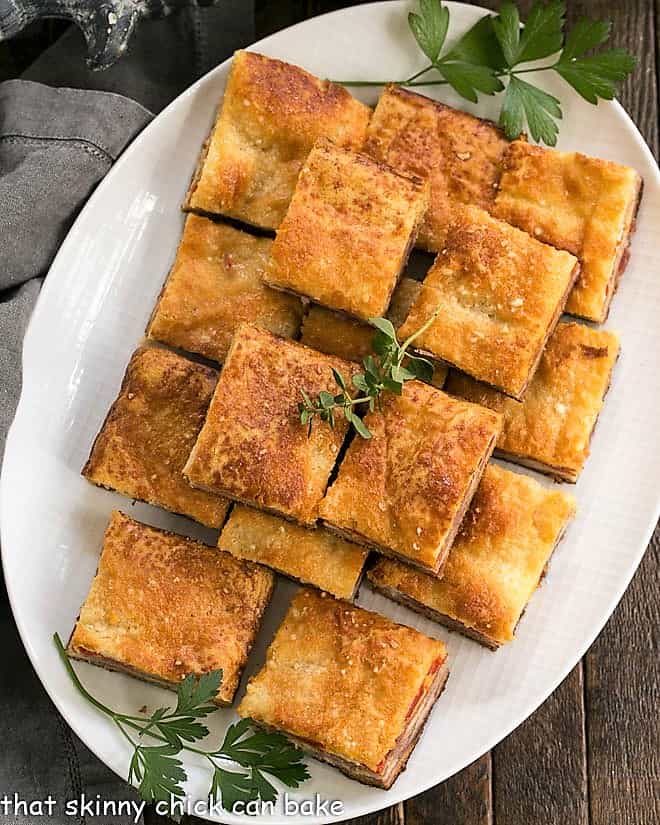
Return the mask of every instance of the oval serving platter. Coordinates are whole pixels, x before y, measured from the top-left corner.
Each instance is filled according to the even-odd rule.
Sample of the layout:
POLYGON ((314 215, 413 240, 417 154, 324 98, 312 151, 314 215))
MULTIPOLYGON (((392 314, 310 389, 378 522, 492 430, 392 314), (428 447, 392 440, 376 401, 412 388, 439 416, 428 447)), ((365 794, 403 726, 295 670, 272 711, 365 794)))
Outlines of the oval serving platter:
MULTIPOLYGON (((180 204, 225 85, 228 61, 201 79, 163 111, 132 144, 94 193, 76 221, 51 268, 26 335, 23 354, 24 382, 20 405, 8 439, 0 491, 3 562, 12 607, 28 654, 48 693, 78 736, 114 771, 126 778, 130 753, 114 727, 78 696, 51 643, 53 631, 67 638, 96 569, 102 535, 111 510, 117 508, 144 521, 214 543, 215 534, 178 517, 92 487, 79 475, 90 445, 116 393, 131 353, 139 341, 173 257, 183 224, 180 204)), ((405 771, 389 792, 360 785, 327 766, 309 759, 312 778, 290 797, 340 799, 344 805, 341 816, 239 816, 222 812, 220 822, 326 822, 367 814, 424 791, 466 766, 506 736, 545 700, 585 652, 611 614, 640 561, 660 512, 660 433, 656 425, 660 399, 660 326, 660 280, 657 276, 660 175, 651 154, 631 120, 617 103, 587 104, 558 79, 545 77, 543 86, 561 98, 564 112, 558 147, 610 159, 635 167, 644 177, 645 190, 629 264, 606 326, 621 333, 622 352, 592 446, 592 455, 576 488, 578 514, 553 560, 547 580, 530 602, 514 642, 494 654, 363 588, 357 602, 447 641, 452 674, 405 771)), ((255 44, 254 50, 298 64, 324 78, 407 77, 423 65, 405 23, 409 2, 383 2, 345 9, 299 24, 255 44)), ((124 710, 172 703, 171 693, 122 676, 78 663, 80 678, 103 702, 124 710)), ((246 673, 253 672, 285 610, 294 586, 280 581, 246 673)), ((211 778, 201 762, 185 758, 190 797, 205 798, 211 778)), ((495 116, 495 103, 487 98, 474 107, 449 92, 428 87, 426 93, 485 117, 495 116)), ((451 2, 451 38, 471 26, 484 10, 451 2)), ((233 710, 220 710, 212 716, 212 738, 217 739, 236 716, 233 710)), ((378 89, 355 90, 366 103, 376 103, 378 89)))

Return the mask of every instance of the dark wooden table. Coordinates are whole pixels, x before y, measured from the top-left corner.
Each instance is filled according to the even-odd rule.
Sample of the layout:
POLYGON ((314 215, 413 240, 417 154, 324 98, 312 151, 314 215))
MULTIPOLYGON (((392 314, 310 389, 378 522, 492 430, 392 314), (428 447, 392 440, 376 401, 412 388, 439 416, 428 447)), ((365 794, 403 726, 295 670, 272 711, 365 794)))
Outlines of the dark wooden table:
MULTIPOLYGON (((658 527, 643 561, 623 599, 596 642, 564 682, 536 713, 489 753, 436 788, 379 813, 352 821, 361 825, 563 825, 658 825, 660 818, 660 682, 658 677, 660 590, 658 575, 660 531, 658 527)), ((657 158, 660 66, 660 0, 581 0, 568 2, 570 23, 584 15, 613 21, 613 45, 625 47, 640 57, 640 66, 622 88, 620 98, 657 158)), ((257 0, 257 34, 259 38, 299 21, 352 3, 299 0, 257 0)), ((0 58, 0 75, 11 76, 20 67, 5 63, 13 58, 11 51, 0 58)), ((170 822, 149 812, 146 825, 170 822)), ((476 0, 477 4, 496 9, 499 3, 476 0)), ((51 37, 61 30, 61 23, 52 23, 51 37)), ((521 0, 523 13, 532 3, 521 0)), ((27 64, 23 46, 20 63, 27 64)))

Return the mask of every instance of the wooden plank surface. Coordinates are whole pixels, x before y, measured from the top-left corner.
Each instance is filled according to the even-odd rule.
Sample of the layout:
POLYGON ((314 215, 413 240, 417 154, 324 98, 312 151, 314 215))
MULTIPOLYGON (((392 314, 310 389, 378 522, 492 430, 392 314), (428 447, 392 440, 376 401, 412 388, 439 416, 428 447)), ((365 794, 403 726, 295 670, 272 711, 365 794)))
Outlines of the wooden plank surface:
MULTIPOLYGON (((660 822, 660 735, 658 661, 660 614, 660 584, 657 573, 660 559, 660 529, 656 528, 653 540, 641 565, 615 613, 584 659, 589 809, 591 825, 649 825, 660 822)), ((613 43, 640 56, 640 63, 635 73, 623 85, 619 99, 639 128, 654 154, 658 159, 658 38, 660 34, 652 3, 642 0, 619 4, 601 0, 580 0, 577 12, 593 14, 613 20, 613 43)))
POLYGON ((658 579, 658 566, 660 562, 660 530, 656 529, 650 548, 614 615, 585 658, 585 695, 588 712, 587 723, 587 745, 591 825, 657 825, 660 821, 660 693, 658 675, 658 652, 660 648, 660 583, 658 579))
POLYGON ((493 770, 493 822, 505 825, 529 825, 534 822, 548 825, 589 825, 585 731, 585 712, 583 700, 583 672, 580 663, 545 703, 511 735, 500 743, 492 752, 493 770))
POLYGON ((492 791, 492 755, 488 753, 460 772, 439 785, 409 800, 404 803, 405 825, 427 825, 432 822, 445 825, 491 825, 493 808, 492 791))

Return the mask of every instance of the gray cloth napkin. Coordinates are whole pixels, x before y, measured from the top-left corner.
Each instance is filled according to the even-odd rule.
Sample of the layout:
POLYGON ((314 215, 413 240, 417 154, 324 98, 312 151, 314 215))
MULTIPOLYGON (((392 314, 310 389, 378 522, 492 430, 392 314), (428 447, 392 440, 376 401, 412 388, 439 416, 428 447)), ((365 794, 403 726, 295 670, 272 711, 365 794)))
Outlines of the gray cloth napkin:
MULTIPOLYGON (((254 39, 252 0, 224 0, 214 8, 189 8, 165 19, 142 22, 126 56, 110 69, 94 74, 85 67, 85 43, 78 29, 72 28, 25 73, 24 79, 0 83, 0 462, 5 439, 19 396, 22 339, 47 269, 79 209, 130 141, 164 105, 206 71, 254 39)), ((6 657, 0 681, 0 820, 18 824, 46 821, 51 825, 92 822, 107 825, 132 821, 124 817, 72 817, 64 815, 64 802, 85 793, 89 799, 135 799, 134 793, 102 764, 76 738, 54 708, 35 675, 18 638, 2 583, 0 587, 0 642, 6 657), (41 819, 1 808, 3 794, 29 801, 45 799, 50 792, 60 802, 52 816, 41 819)))

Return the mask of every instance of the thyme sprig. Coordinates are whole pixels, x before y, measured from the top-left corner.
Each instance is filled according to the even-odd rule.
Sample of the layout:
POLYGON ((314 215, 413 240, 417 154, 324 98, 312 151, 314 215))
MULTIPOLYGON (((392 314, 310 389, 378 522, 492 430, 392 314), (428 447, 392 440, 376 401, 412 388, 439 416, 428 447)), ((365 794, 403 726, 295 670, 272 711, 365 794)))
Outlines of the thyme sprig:
POLYGON ((523 27, 517 5, 509 0, 503 3, 499 14, 484 16, 450 48, 445 48, 451 12, 440 0, 419 0, 419 12, 408 14, 409 27, 419 47, 430 63, 407 79, 390 81, 370 80, 335 80, 345 86, 382 86, 391 82, 405 87, 449 85, 463 98, 476 104, 479 93, 490 95, 504 92, 499 121, 508 139, 514 139, 527 128, 535 140, 554 146, 557 140, 558 122, 562 117, 561 101, 535 84, 521 78, 523 74, 552 71, 560 75, 579 95, 592 104, 615 97, 618 84, 637 66, 637 58, 621 48, 591 53, 609 39, 612 23, 582 18, 565 36, 565 3, 557 0, 544 3, 539 0, 534 4, 523 27), (551 57, 552 63, 538 67, 524 65, 551 57))
POLYGON ((296 788, 311 775, 302 760, 303 753, 281 734, 255 731, 249 718, 230 725, 220 746, 210 750, 199 749, 191 744, 208 736, 209 730, 201 721, 219 708, 212 702, 221 684, 222 670, 215 670, 198 677, 188 674, 177 687, 177 703, 174 709, 162 707, 155 710, 149 716, 126 714, 110 708, 90 694, 82 684, 69 659, 57 632, 53 638, 60 657, 74 685, 83 698, 111 719, 133 750, 127 780, 136 784, 140 795, 145 801, 171 803, 172 798, 184 798, 183 783, 187 778, 182 761, 176 757, 182 751, 193 753, 207 760, 213 770, 208 799, 215 801, 219 799, 226 810, 232 811, 237 802, 247 803, 258 800, 274 802, 278 793, 268 777, 275 777, 289 787, 296 788), (147 744, 150 739, 160 744, 147 744))
POLYGON ((431 326, 439 313, 439 308, 426 320, 424 324, 400 344, 393 324, 386 318, 373 318, 368 321, 376 330, 372 340, 373 353, 363 359, 364 372, 354 374, 351 379, 352 388, 358 392, 352 396, 349 383, 341 372, 333 368, 332 373, 340 392, 335 395, 327 391, 322 391, 313 399, 301 388, 302 401, 298 406, 301 424, 308 426, 308 432, 311 436, 314 418, 318 418, 334 427, 337 414, 342 415, 362 438, 370 439, 373 435, 354 409, 364 404, 372 412, 380 403, 382 392, 390 392, 401 396, 404 382, 417 379, 428 382, 432 380, 434 369, 433 364, 425 358, 411 355, 409 349, 414 340, 431 326))

